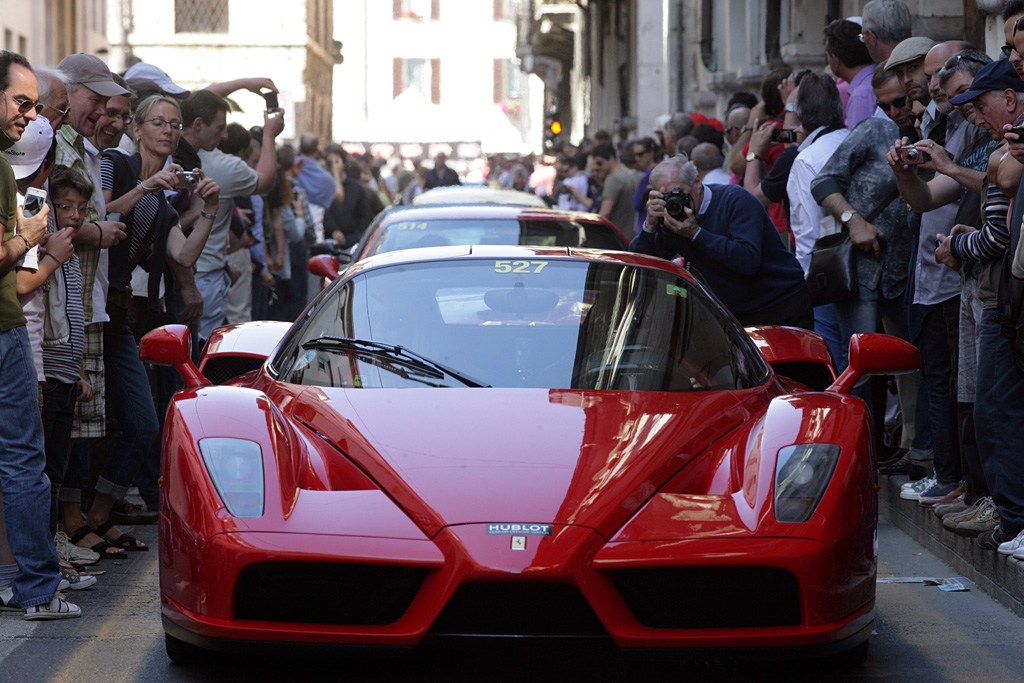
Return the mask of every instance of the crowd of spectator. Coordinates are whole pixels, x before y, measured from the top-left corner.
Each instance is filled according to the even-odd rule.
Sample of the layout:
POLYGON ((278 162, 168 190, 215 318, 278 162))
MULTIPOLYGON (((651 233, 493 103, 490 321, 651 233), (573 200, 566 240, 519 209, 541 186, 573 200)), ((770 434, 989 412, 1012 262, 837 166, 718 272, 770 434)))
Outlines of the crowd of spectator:
MULTIPOLYGON (((603 130, 578 145, 560 144, 550 158, 491 156, 484 177, 490 185, 536 193, 557 209, 598 213, 631 240, 631 250, 685 261, 745 325, 782 324, 816 330, 842 369, 851 334, 885 330, 918 346, 921 372, 898 378, 895 398, 881 385, 863 382, 855 390, 898 435, 879 465, 883 474, 911 474, 902 496, 934 507, 948 530, 977 539, 981 548, 1024 557, 1024 461, 1015 456, 1014 437, 1024 420, 1024 342, 1024 249, 1019 242, 1024 210, 1024 0, 1005 2, 1005 45, 997 61, 968 43, 912 35, 910 12, 901 0, 870 0, 860 16, 831 22, 823 36, 829 71, 771 71, 757 94, 736 92, 721 120, 693 112, 660 116, 650 134, 620 139, 603 130), (830 230, 846 230, 854 247, 854 292, 813 307, 806 281, 817 239, 830 230)), ((230 121, 232 92, 276 92, 269 78, 243 78, 188 92, 155 65, 139 63, 120 76, 91 54, 70 55, 54 68, 34 68, 20 55, 0 50, 0 368, 0 609, 19 609, 28 620, 76 617, 82 613, 63 592, 94 586, 93 563, 149 548, 118 526, 157 521, 161 418, 178 383, 173 371, 142 364, 137 341, 151 329, 172 322, 190 325, 198 349, 219 325, 258 319, 294 320, 318 290, 305 265, 315 243, 354 246, 379 212, 434 188, 463 182, 444 153, 429 161, 381 160, 305 134, 292 145, 279 143, 284 111, 266 110, 263 125, 248 129, 230 121), (136 486, 143 506, 125 501, 136 486)))
POLYGON ((896 377, 896 397, 881 383, 865 380, 854 390, 872 406, 880 432, 896 433, 879 462, 882 474, 910 474, 901 496, 933 507, 947 529, 977 539, 981 548, 1024 558, 1024 462, 1015 456, 1014 436, 1024 419, 1024 349, 1024 250, 1019 239, 1024 208, 1021 174, 1024 163, 1024 5, 1021 0, 1004 2, 1005 43, 996 59, 966 42, 912 34, 911 12, 901 0, 871 0, 859 16, 831 22, 822 33, 829 71, 777 69, 766 76, 759 96, 739 91, 728 103, 722 123, 696 112, 663 115, 649 135, 619 140, 601 131, 579 146, 563 145, 554 161, 554 181, 549 191, 539 183, 533 188, 560 209, 598 211, 632 239, 631 249, 667 258, 682 256, 743 324, 787 324, 812 328, 824 337, 839 368, 845 367, 848 342, 853 333, 883 331, 911 341, 921 351, 921 372, 896 377), (854 291, 812 308, 805 283, 817 239, 837 230, 846 231, 854 247, 854 291))

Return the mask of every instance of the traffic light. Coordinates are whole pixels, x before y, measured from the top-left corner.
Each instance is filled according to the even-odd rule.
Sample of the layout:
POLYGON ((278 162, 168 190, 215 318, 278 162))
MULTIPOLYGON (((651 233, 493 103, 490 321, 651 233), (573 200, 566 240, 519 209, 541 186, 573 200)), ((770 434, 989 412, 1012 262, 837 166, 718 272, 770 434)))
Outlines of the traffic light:
POLYGON ((545 116, 544 141, 544 147, 546 152, 557 152, 561 144, 562 126, 560 122, 560 116, 558 112, 554 112, 545 116))

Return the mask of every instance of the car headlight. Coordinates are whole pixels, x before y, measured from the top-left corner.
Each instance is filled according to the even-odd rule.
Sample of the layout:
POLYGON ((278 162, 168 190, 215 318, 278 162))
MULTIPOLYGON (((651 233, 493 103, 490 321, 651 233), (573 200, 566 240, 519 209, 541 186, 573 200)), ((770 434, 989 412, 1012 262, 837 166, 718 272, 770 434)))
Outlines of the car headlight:
POLYGON ((841 450, 839 445, 814 443, 790 446, 780 449, 777 459, 775 478, 775 518, 781 522, 803 522, 810 518, 817 506, 833 475, 841 450))
POLYGON ((263 516, 264 502, 264 480, 262 451, 260 445, 252 441, 232 438, 206 438, 199 441, 199 445, 206 467, 223 502, 231 515, 241 518, 254 518, 263 516))

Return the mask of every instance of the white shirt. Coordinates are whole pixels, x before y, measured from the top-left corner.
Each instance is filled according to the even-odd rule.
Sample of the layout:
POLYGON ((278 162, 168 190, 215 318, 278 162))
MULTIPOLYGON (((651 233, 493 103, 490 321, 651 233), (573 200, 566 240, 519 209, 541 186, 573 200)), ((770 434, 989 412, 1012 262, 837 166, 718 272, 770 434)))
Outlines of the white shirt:
POLYGON ((717 168, 708 172, 703 179, 704 184, 714 184, 725 185, 730 184, 730 176, 722 168, 717 168))
POLYGON ((793 163, 787 183, 787 191, 790 201, 790 226, 795 246, 795 254, 806 276, 810 263, 814 243, 819 234, 819 223, 827 214, 817 203, 811 194, 810 188, 811 182, 850 132, 847 128, 843 128, 824 134, 820 134, 826 129, 822 126, 814 130, 798 148, 799 152, 793 163))

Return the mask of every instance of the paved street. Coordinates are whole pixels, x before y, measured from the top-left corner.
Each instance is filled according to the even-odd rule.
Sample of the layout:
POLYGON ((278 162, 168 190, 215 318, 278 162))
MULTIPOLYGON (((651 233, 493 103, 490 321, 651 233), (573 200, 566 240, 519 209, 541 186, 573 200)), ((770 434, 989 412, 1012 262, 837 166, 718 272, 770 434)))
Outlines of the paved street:
MULTIPOLYGON (((27 623, 13 613, 0 613, 0 682, 59 683, 138 681, 243 681, 304 677, 333 680, 368 681, 464 681, 501 679, 534 680, 659 680, 671 676, 673 680, 902 681, 983 681, 990 683, 1021 680, 1019 654, 1024 635, 1023 622, 972 585, 970 592, 941 592, 937 587, 918 584, 881 583, 878 588, 878 617, 868 662, 862 669, 846 674, 807 666, 756 664, 739 668, 712 664, 641 663, 599 653, 507 647, 439 649, 414 657, 395 660, 377 659, 298 661, 294 659, 229 660, 203 670, 172 665, 164 653, 157 592, 157 559, 154 551, 135 554, 123 563, 105 563, 106 572, 96 590, 76 592, 72 597, 86 612, 80 620, 49 623, 27 623)), ((880 534, 880 581, 895 577, 952 577, 954 572, 894 527, 883 523, 880 534)), ((133 531, 155 545, 155 527, 138 527, 133 531)))

